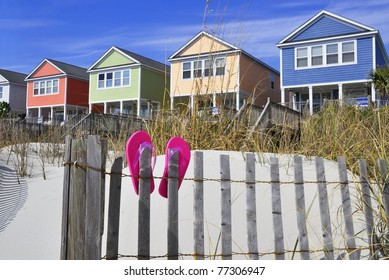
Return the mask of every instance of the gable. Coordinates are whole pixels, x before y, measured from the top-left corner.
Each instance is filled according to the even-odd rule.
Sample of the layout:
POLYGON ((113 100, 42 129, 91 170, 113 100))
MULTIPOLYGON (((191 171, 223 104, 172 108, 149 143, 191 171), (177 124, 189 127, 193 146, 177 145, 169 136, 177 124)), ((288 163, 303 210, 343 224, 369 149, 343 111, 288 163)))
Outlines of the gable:
POLYGON ((187 46, 181 50, 177 55, 176 53, 176 57, 183 56, 190 56, 208 53, 221 52, 225 51, 234 50, 235 49, 230 46, 226 44, 225 44, 220 40, 218 40, 212 37, 202 34, 202 35, 192 42, 187 46))
POLYGON ((0 83, 4 83, 8 82, 7 78, 6 80, 1 74, 0 77, 0 83))
POLYGON ((28 76, 31 78, 36 78, 41 77, 59 75, 64 73, 60 71, 60 70, 51 64, 49 62, 45 61, 30 75, 28 76))
POLYGON ((93 69, 97 69, 113 67, 124 65, 136 64, 137 62, 129 57, 121 53, 114 49, 112 49, 109 53, 104 55, 93 68, 93 69))
POLYGON ((344 35, 357 33, 367 31, 360 28, 331 17, 326 15, 324 15, 319 18, 313 23, 302 30, 299 33, 289 40, 289 42, 320 38, 344 35))

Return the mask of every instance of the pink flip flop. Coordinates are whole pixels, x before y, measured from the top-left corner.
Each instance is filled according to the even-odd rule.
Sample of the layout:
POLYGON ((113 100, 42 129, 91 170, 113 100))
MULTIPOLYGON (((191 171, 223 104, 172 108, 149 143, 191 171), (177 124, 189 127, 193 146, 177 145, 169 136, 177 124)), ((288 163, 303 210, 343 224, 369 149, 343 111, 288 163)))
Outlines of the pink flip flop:
POLYGON ((131 135, 131 136, 127 142, 126 147, 126 155, 129 169, 131 176, 132 181, 135 192, 138 196, 139 192, 139 174, 140 168, 139 164, 140 158, 142 152, 145 148, 149 148, 153 156, 151 162, 150 161, 151 167, 151 176, 150 193, 154 192, 154 182, 152 172, 155 164, 156 154, 155 150, 152 144, 151 139, 148 133, 144 131, 138 131, 131 135))
POLYGON ((172 152, 179 151, 178 174, 179 179, 178 184, 178 188, 180 188, 182 182, 190 161, 191 154, 190 152, 190 148, 187 142, 183 139, 179 137, 172 137, 168 142, 166 148, 165 165, 163 175, 159 187, 159 194, 167 199, 168 195, 168 178, 167 180, 168 174, 168 169, 170 157, 172 152), (170 154, 168 153, 170 149, 170 154))

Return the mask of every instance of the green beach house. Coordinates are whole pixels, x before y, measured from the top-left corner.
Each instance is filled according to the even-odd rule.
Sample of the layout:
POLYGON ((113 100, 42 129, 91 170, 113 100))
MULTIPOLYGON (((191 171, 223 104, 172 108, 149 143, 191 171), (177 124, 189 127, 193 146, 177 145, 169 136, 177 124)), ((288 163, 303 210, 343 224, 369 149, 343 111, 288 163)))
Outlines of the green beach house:
POLYGON ((118 114, 138 116, 144 118, 150 118, 154 112, 164 105, 164 100, 169 100, 167 89, 169 89, 170 73, 170 67, 164 64, 126 50, 113 46, 96 61, 88 70, 90 75, 89 94, 89 111, 98 111, 105 114, 118 114))

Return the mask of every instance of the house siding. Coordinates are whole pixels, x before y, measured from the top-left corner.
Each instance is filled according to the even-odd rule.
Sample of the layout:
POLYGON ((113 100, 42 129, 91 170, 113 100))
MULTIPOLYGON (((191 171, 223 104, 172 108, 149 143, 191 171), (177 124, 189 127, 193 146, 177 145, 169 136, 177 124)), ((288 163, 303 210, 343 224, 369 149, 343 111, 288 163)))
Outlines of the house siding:
POLYGON ((263 105, 267 102, 267 98, 270 97, 273 102, 280 102, 280 91, 279 74, 272 71, 267 68, 261 64, 252 59, 245 55, 242 55, 240 59, 240 91, 251 95, 254 94, 255 101, 248 101, 258 106, 263 105), (274 89, 271 88, 271 74, 275 75, 274 76, 274 89))
POLYGON ((25 112, 26 110, 26 86, 11 84, 10 87, 9 101, 10 107, 12 111, 25 112))
POLYGON ((147 69, 142 67, 141 82, 141 98, 148 99, 162 103, 165 96, 165 101, 168 100, 168 93, 165 89, 169 90, 169 85, 170 77, 167 73, 165 74, 147 69))
POLYGON ((236 92, 238 89, 238 54, 228 54, 226 57, 225 76, 220 76, 206 77, 190 79, 182 79, 182 64, 185 60, 174 62, 173 61, 171 65, 172 85, 172 89, 171 96, 187 96, 193 94, 210 94, 224 92, 236 92))
POLYGON ((372 66, 372 37, 367 38, 363 38, 357 39, 357 64, 327 67, 321 67, 307 69, 295 70, 295 53, 294 48, 283 48, 282 52, 283 87, 300 85, 324 83, 333 83, 349 81, 363 80, 367 79, 368 74, 372 66))
POLYGON ((386 64, 385 61, 383 53, 381 49, 377 43, 376 45, 376 66, 384 66, 386 64))
POLYGON ((88 105, 89 83, 85 81, 76 79, 68 78, 67 85, 67 99, 66 97, 67 104, 81 106, 88 107, 88 105))
POLYGON ((127 57, 121 54, 116 51, 114 51, 112 52, 99 62, 99 64, 93 69, 99 69, 112 67, 116 67, 124 65, 134 64, 135 62, 127 57))
POLYGON ((108 102, 112 100, 122 100, 137 99, 139 95, 138 96, 139 84, 139 78, 140 72, 139 68, 131 68, 131 81, 130 86, 126 87, 114 87, 107 89, 97 89, 98 83, 98 72, 94 72, 90 74, 90 97, 89 99, 91 103, 102 102, 108 102))
POLYGON ((215 52, 226 51, 230 49, 230 47, 220 43, 216 40, 207 36, 203 35, 202 37, 197 40, 196 40, 186 48, 178 55, 181 56, 190 56, 202 54, 207 53, 211 53, 215 52))
POLYGON ((326 37, 329 37, 354 33, 361 31, 361 30, 341 22, 328 16, 323 16, 310 26, 302 32, 290 40, 292 41, 296 41, 326 37))
POLYGON ((37 78, 49 76, 63 74, 62 72, 57 69, 57 68, 46 62, 40 67, 40 68, 36 70, 34 74, 31 78, 37 78))
MULTIPOLYGON (((33 85, 34 81, 32 81, 28 82, 27 87, 27 107, 39 107, 55 105, 60 104, 64 104, 65 97, 66 79, 67 78, 61 77, 63 78, 59 78, 59 90, 58 94, 44 95, 38 95, 34 96, 33 94, 34 90, 33 89, 33 85)), ((48 80, 51 77, 47 77, 48 80)))

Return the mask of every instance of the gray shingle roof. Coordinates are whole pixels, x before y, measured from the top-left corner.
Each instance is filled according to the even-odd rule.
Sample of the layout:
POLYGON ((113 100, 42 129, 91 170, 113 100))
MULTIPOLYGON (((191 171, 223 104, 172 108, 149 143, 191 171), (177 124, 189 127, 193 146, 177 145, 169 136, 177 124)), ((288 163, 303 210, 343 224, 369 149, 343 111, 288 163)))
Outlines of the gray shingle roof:
POLYGON ((11 83, 24 84, 26 84, 25 79, 27 76, 27 74, 25 74, 8 70, 0 69, 0 75, 2 76, 11 83))
POLYGON ((89 75, 86 68, 84 68, 77 66, 61 62, 51 59, 47 59, 47 61, 48 61, 54 65, 66 74, 72 76, 80 78, 87 80, 89 80, 89 75))

